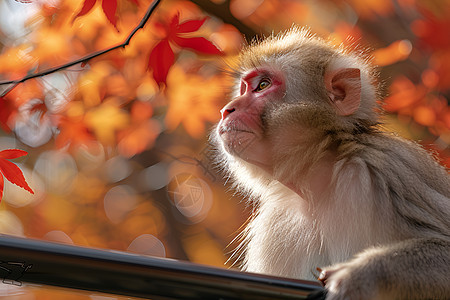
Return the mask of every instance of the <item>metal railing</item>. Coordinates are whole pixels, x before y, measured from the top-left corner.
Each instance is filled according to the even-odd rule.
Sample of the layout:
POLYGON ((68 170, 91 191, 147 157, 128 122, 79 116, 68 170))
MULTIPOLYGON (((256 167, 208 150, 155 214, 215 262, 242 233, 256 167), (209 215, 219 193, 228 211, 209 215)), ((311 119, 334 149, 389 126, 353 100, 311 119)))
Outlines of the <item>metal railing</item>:
POLYGON ((150 257, 125 252, 102 250, 81 247, 7 236, 0 236, 0 275, 4 284, 21 285, 22 282, 75 289, 109 293, 113 294, 155 299, 325 299, 324 290, 316 283, 312 282, 279 278, 212 267, 174 260, 150 257))

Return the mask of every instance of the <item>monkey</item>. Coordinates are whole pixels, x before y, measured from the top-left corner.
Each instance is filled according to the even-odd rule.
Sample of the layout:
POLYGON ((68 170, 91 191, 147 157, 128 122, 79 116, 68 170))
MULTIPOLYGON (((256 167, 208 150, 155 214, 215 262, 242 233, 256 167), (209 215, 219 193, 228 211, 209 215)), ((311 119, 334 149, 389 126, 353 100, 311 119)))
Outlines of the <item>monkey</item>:
POLYGON ((324 284, 328 299, 450 299, 450 180, 448 170, 439 164, 436 158, 415 142, 407 140, 385 130, 381 120, 382 114, 380 103, 383 97, 378 72, 369 55, 360 51, 350 51, 312 33, 310 29, 295 26, 285 31, 251 43, 243 48, 230 72, 234 83, 230 93, 231 100, 221 109, 221 119, 211 134, 211 141, 216 151, 217 163, 238 190, 251 200, 253 210, 251 218, 243 231, 241 268, 245 271, 299 279, 318 280, 324 284), (317 279, 314 273, 316 269, 321 271, 317 279))

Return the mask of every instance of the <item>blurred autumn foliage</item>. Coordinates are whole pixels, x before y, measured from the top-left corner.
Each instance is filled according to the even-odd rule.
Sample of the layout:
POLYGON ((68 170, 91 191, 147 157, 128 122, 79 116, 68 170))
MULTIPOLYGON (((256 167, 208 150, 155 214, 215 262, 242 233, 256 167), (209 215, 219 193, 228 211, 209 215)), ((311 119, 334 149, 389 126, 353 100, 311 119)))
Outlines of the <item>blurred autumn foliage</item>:
MULTIPOLYGON (((6 181, 0 211, 0 233, 10 234, 78 245, 130 251, 148 255, 164 256, 223 267, 233 246, 227 247, 250 212, 238 197, 224 191, 224 180, 213 168, 207 146, 207 134, 219 117, 219 108, 224 105, 229 80, 223 73, 227 59, 237 53, 244 42, 243 34, 249 40, 258 35, 281 31, 295 23, 308 26, 320 35, 329 36, 338 44, 371 52, 375 64, 380 65, 380 81, 387 96, 381 107, 385 110, 385 126, 432 149, 445 165, 450 166, 450 34, 450 2, 446 0, 247 0, 163 0, 143 24, 153 0, 0 0, 0 150, 16 148, 28 152, 28 156, 0 152, 0 172, 13 159, 24 175, 34 194, 6 181)), ((23 288, 19 291, 3 290, 0 285, 0 295, 18 293, 20 299, 42 299, 59 292, 23 288)), ((88 295, 64 295, 67 299, 96 299, 88 295)))

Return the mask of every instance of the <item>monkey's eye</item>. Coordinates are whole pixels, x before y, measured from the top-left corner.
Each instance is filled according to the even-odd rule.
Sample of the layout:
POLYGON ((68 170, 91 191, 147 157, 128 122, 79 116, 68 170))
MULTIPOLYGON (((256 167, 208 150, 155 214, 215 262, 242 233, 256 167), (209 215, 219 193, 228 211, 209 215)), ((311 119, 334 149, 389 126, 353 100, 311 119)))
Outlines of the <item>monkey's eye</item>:
POLYGON ((271 84, 270 80, 266 79, 262 79, 259 83, 256 89, 254 90, 257 92, 265 89, 269 87, 271 84))

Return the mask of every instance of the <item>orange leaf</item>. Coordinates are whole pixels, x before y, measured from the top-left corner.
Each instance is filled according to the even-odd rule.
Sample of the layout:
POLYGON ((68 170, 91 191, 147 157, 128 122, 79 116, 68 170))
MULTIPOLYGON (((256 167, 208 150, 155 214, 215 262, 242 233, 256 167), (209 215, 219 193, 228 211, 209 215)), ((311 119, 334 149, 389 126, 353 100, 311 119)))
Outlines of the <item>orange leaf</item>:
POLYGON ((138 123, 143 122, 151 117, 153 113, 153 108, 151 104, 147 102, 137 101, 135 101, 132 106, 131 111, 132 122, 138 123))
POLYGON ((446 49, 450 46, 450 37, 448 33, 448 29, 450 25, 450 20, 447 18, 439 19, 433 17, 423 20, 417 20, 412 23, 411 26, 412 31, 418 36, 420 40, 419 44, 422 46, 433 49, 433 50, 446 49))
POLYGON ((416 108, 415 107, 414 114, 414 120, 418 123, 425 126, 432 126, 435 124, 436 120, 436 114, 433 110, 433 109, 428 106, 423 105, 416 108))
MULTIPOLYGON (((12 183, 28 191, 33 194, 34 194, 33 190, 29 186, 26 181, 21 170, 18 166, 11 162, 5 159, 11 159, 23 156, 27 154, 25 151, 16 149, 10 149, 6 150, 0 151, 0 171, 5 178, 12 183)), ((0 196, 4 195, 3 194, 3 176, 0 183, 1 192, 0 190, 0 196)))
POLYGON ((350 5, 357 13, 361 18, 374 19, 378 16, 386 16, 390 14, 394 11, 394 6, 392 1, 388 0, 367 0, 363 1, 359 0, 350 0, 348 5, 350 5))
POLYGON ((87 144, 95 139, 92 135, 84 122, 80 120, 80 121, 73 120, 66 118, 62 118, 59 127, 60 132, 56 137, 55 144, 57 148, 61 148, 70 145, 71 148, 87 144))
POLYGON ((404 77, 398 77, 392 84, 390 88, 390 96, 387 97, 384 102, 384 110, 391 112, 396 112, 402 109, 408 108, 410 107, 424 97, 426 92, 422 86, 415 86, 408 78, 404 77))
POLYGON ((441 52, 437 52, 433 53, 430 59, 430 66, 434 71, 436 75, 437 83, 436 88, 444 90, 444 91, 450 89, 450 51, 443 51, 441 52))
POLYGON ((404 60, 408 58, 412 50, 412 43, 408 40, 400 40, 395 42, 384 48, 378 49, 373 52, 373 56, 376 64, 380 66, 384 66, 392 64, 396 62, 404 60))

